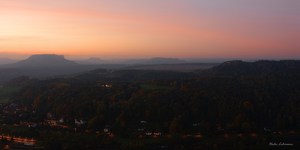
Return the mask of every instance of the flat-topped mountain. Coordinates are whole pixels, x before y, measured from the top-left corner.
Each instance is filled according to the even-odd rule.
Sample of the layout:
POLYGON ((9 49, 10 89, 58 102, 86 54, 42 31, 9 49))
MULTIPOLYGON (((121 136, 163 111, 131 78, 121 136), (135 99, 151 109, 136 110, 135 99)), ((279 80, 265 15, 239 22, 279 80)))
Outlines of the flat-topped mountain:
POLYGON ((18 62, 14 64, 13 64, 10 66, 17 67, 27 67, 31 68, 42 67, 60 67, 73 66, 77 65, 76 63, 69 60, 65 59, 63 55, 48 54, 44 54, 42 55, 33 55, 26 59, 18 62))
POLYGON ((66 59, 63 55, 46 54, 44 55, 33 55, 26 59, 12 64, 2 65, 0 67, 0 83, 1 83, 20 76, 27 76, 35 78, 46 78, 64 75, 70 74, 92 70, 98 68, 98 66, 85 65, 81 65, 74 62, 66 59))

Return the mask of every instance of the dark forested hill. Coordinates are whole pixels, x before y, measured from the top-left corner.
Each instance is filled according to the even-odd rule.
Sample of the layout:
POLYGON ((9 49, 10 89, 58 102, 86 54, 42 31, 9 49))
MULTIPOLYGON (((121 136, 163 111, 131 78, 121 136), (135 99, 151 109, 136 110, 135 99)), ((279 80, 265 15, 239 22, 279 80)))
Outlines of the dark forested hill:
POLYGON ((260 61, 251 63, 239 61, 230 61, 203 72, 186 73, 163 71, 148 71, 126 70, 114 71, 102 69, 92 71, 68 78, 45 80, 35 80, 30 82, 22 89, 12 96, 14 102, 28 105, 37 112, 40 120, 50 113, 57 118, 65 118, 71 120, 79 117, 87 122, 86 128, 93 131, 101 131, 108 126, 115 135, 122 138, 135 138, 144 132, 158 132, 173 137, 178 137, 190 135, 200 135, 206 137, 204 141, 182 145, 206 148, 213 144, 230 148, 236 148, 234 144, 237 140, 242 144, 254 148, 261 147, 266 148, 269 142, 281 140, 295 144, 299 144, 300 126, 300 71, 299 61, 260 61), (249 143, 238 136, 250 135, 258 139, 249 143), (219 140, 218 136, 226 136, 236 135, 237 139, 219 140), (148 124, 141 125, 141 121, 148 124))
POLYGON ((264 75, 262 74, 269 75, 285 75, 289 74, 298 75, 300 74, 300 69, 299 71, 300 65, 300 61, 296 60, 290 60, 274 61, 260 60, 262 61, 253 62, 233 61, 231 61, 225 62, 219 65, 212 68, 212 69, 208 70, 209 73, 217 75, 230 75, 228 76, 237 75, 264 75))

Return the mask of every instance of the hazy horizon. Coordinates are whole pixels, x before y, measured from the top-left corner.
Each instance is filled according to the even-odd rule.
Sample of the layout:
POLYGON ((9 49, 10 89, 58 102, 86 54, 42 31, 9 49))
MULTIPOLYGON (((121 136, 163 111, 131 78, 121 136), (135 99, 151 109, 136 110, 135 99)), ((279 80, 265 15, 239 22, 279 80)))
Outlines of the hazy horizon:
POLYGON ((168 58, 184 60, 192 62, 221 62, 231 60, 240 60, 247 61, 266 60, 299 60, 300 58, 300 57, 296 56, 292 57, 164 57, 160 56, 146 57, 118 57, 88 56, 76 56, 60 54, 50 53, 41 53, 26 55, 6 54, 4 54, 4 55, 0 53, 0 60, 8 59, 9 60, 15 61, 19 61, 27 59, 31 56, 34 55, 63 55, 67 60, 76 61, 82 61, 87 60, 92 58, 96 58, 100 59, 104 61, 119 63, 123 61, 134 60, 150 59, 157 58, 168 58))

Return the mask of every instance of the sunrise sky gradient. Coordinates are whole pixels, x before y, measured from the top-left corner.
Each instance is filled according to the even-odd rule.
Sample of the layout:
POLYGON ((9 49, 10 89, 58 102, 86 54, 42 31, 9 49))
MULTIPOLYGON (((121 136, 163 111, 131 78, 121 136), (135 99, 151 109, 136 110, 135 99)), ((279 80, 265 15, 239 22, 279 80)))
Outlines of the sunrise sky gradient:
POLYGON ((34 54, 43 54, 50 53, 61 54, 73 57, 88 57, 93 56, 111 58, 162 57, 197 58, 296 58, 300 58, 300 0, 295 0, 0 0, 0 57, 19 57, 34 54))

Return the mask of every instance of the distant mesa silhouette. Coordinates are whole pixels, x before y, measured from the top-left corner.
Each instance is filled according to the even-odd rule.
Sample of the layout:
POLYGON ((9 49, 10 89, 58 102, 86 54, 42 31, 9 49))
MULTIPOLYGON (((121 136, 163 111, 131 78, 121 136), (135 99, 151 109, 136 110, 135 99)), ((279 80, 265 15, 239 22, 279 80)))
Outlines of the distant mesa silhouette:
POLYGON ((13 66, 18 67, 59 67, 74 66, 78 64, 74 62, 66 59, 65 58, 63 55, 49 54, 41 54, 37 55, 33 55, 26 59, 18 62, 13 65, 13 66))

